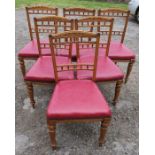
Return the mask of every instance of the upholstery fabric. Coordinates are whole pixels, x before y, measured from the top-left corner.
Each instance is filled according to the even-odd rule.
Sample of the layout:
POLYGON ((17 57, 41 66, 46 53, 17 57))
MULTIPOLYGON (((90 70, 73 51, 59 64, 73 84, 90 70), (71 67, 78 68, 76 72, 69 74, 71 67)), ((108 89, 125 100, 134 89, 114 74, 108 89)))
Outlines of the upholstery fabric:
POLYGON ((111 111, 106 101, 104 96, 101 93, 97 86, 93 81, 89 80, 69 80, 67 81, 59 81, 56 86, 54 90, 54 92, 48 106, 47 111, 47 118, 52 119, 78 119, 97 118, 102 118, 105 116, 111 116, 111 111))
MULTIPOLYGON (((25 80, 32 81, 38 81, 47 82, 54 81, 54 72, 53 67, 52 60, 51 56, 43 56, 39 58, 38 59, 35 63, 26 74, 25 79, 25 80)), ((74 75, 72 71, 63 71, 65 72, 60 72, 58 73, 58 77, 59 79, 64 80, 74 79, 74 75)), ((68 57, 63 57, 57 56, 56 58, 57 64, 66 64, 70 63, 70 59, 66 58, 68 57)))
MULTIPOLYGON (((109 81, 123 79, 124 76, 123 73, 120 68, 116 65, 114 63, 111 59, 105 56, 99 56, 98 59, 96 75, 96 81, 109 81)), ((92 71, 84 70, 81 70, 77 71, 77 78, 80 79, 92 79, 93 73, 92 71)), ((92 56, 84 56, 82 57, 78 60, 79 65, 80 64, 85 63, 93 63, 94 59, 94 57, 92 56)))

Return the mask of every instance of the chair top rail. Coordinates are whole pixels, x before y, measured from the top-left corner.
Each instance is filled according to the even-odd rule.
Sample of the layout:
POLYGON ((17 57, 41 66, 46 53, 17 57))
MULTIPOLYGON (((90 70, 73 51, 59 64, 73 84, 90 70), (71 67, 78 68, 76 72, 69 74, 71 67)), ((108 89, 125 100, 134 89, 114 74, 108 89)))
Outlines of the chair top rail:
POLYGON ((63 10, 68 11, 78 11, 91 12, 95 11, 95 9, 86 8, 72 7, 70 8, 63 8, 63 10))
POLYGON ((66 22, 70 22, 74 19, 69 19, 65 17, 57 16, 43 16, 45 17, 40 17, 36 18, 35 16, 34 20, 37 22, 38 22, 41 21, 39 22, 50 21, 59 21, 66 22))
POLYGON ((69 31, 56 34, 51 34, 48 36, 54 39, 63 38, 67 38, 74 37, 72 38, 83 37, 98 37, 101 35, 98 33, 86 32, 79 30, 73 30, 69 31))

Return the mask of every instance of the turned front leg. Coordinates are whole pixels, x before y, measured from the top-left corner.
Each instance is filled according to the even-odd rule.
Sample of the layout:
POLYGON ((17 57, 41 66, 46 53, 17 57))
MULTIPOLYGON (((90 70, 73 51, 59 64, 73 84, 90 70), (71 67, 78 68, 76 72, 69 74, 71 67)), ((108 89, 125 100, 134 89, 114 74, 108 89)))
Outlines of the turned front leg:
POLYGON ((111 117, 107 117, 102 120, 104 121, 101 121, 100 133, 99 142, 99 146, 103 146, 101 145, 103 144, 105 140, 105 136, 109 125, 111 120, 111 117))
POLYGON ((47 120, 48 128, 51 142, 52 149, 55 150, 56 148, 56 123, 51 122, 53 121, 47 120))
POLYGON ((129 76, 133 67, 134 61, 130 61, 128 64, 127 71, 125 79, 125 83, 127 83, 129 76))
POLYGON ((121 88, 123 81, 124 80, 119 80, 116 82, 115 93, 113 101, 113 103, 115 106, 118 100, 118 96, 119 98, 121 88))
POLYGON ((28 95, 30 99, 30 102, 33 108, 35 108, 35 104, 34 95, 32 82, 26 82, 27 89, 28 95))
POLYGON ((21 71, 24 78, 26 72, 25 65, 24 58, 20 57, 18 57, 19 62, 21 71))

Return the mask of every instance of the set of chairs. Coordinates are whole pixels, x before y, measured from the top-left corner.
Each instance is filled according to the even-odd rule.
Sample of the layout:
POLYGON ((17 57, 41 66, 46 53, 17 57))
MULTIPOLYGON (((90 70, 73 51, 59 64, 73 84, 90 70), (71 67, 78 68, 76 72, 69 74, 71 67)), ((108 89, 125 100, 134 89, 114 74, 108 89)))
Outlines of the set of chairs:
POLYGON ((36 6, 34 7, 26 7, 26 12, 31 41, 22 49, 19 51, 18 56, 22 73, 27 87, 28 93, 32 107, 35 108, 35 102, 34 98, 33 85, 37 83, 50 83, 55 82, 56 84, 52 97, 47 108, 47 121, 51 142, 52 148, 56 150, 56 124, 62 122, 66 123, 71 122, 88 122, 101 121, 100 133, 99 142, 100 147, 104 141, 105 134, 109 125, 112 114, 105 98, 97 86, 95 82, 116 82, 115 93, 113 101, 114 106, 118 100, 122 84, 124 79, 124 75, 120 68, 117 66, 117 62, 128 62, 127 72, 125 78, 125 84, 127 81, 135 59, 135 54, 123 44, 129 16, 130 12, 125 10, 117 9, 110 9, 98 10, 96 16, 96 11, 93 9, 79 8, 63 8, 63 16, 58 16, 58 8, 54 8, 42 6, 36 6), (28 71, 26 71, 25 62, 26 59, 35 59, 36 61, 28 71), (123 27, 115 27, 114 25, 118 18, 124 20, 119 24, 123 27), (113 36, 115 40, 117 37, 121 40, 113 41, 112 42, 113 36))

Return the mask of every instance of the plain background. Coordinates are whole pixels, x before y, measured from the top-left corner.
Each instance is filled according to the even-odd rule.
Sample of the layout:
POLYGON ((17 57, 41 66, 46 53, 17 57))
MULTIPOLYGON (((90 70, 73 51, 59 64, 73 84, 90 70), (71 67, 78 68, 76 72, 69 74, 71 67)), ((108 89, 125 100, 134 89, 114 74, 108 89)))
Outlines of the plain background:
MULTIPOLYGON (((155 140, 155 18, 154 7, 155 1, 151 0, 141 0, 140 3, 140 25, 139 23, 140 29, 140 51, 139 49, 140 57, 140 61, 139 59, 140 64, 139 77, 140 86, 139 90, 140 120, 140 129, 139 127, 140 133, 140 155, 151 155, 155 154, 155 146, 154 148, 155 140)), ((1 89, 0 96, 0 143, 1 141, 0 154, 3 155, 10 155, 15 154, 15 0, 1 0, 0 3, 0 91, 1 89)))

